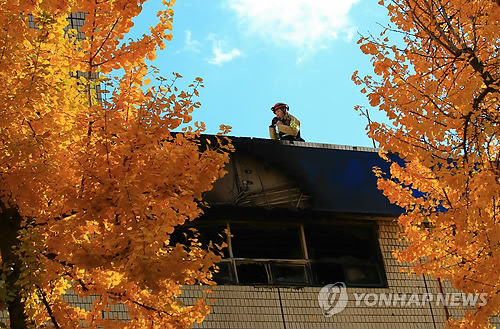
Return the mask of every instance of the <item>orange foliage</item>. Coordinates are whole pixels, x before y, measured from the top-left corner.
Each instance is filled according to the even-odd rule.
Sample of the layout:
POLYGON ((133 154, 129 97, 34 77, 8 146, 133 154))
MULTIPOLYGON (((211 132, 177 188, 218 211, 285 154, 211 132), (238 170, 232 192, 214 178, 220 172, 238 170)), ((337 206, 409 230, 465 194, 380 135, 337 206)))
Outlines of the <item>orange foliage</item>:
MULTIPOLYGON (((124 37, 132 26, 132 19, 140 13, 143 0, 75 1, 52 0, 48 1, 3 1, 0 5, 0 86, 0 184, 2 225, 7 225, 7 210, 14 209, 21 216, 17 254, 20 259, 18 288, 25 306, 26 322, 38 327, 48 323, 57 328, 184 328, 204 318, 209 309, 201 300, 192 305, 183 305, 178 299, 183 284, 212 284, 213 263, 219 260, 214 251, 201 249, 194 239, 191 246, 171 246, 168 239, 175 227, 199 216, 202 193, 210 189, 214 181, 223 175, 231 145, 221 135, 208 144, 199 139, 205 125, 189 127, 190 113, 201 105, 193 100, 204 81, 197 77, 188 91, 177 91, 174 82, 181 77, 176 73, 172 82, 165 80, 146 60, 154 60, 157 48, 163 49, 165 40, 171 40, 173 1, 164 1, 165 9, 159 12, 159 23, 137 40, 125 42, 124 37), (86 39, 77 41, 74 30, 64 34, 68 14, 86 12, 85 24, 81 29, 86 39), (69 288, 81 297, 96 296, 90 310, 74 307, 64 297, 69 288), (123 321, 103 316, 103 312, 119 302, 128 308, 130 320, 123 321), (27 26, 32 17, 37 28, 27 26), (79 72, 85 77, 70 78, 79 72), (183 133, 172 133, 183 126, 183 133), (158 83, 151 83, 151 73, 158 83), (112 90, 104 95, 101 89, 112 90), (119 69, 120 76, 112 76, 119 69)), ((5 281, 0 293, 2 307, 11 301, 5 281)), ((11 265, 3 261, 4 275, 11 265)))
POLYGON ((409 263, 412 271, 451 281, 454 287, 470 293, 488 293, 487 304, 472 310, 464 319, 449 320, 448 327, 485 328, 489 326, 488 318, 498 314, 500 306, 500 173, 498 169, 500 160, 500 2, 490 0, 450 0, 394 0, 384 2, 392 22, 378 38, 360 38, 361 50, 371 56, 376 77, 359 77, 356 72, 352 78, 358 85, 363 85, 372 105, 386 113, 391 125, 376 123, 369 125, 369 135, 377 141, 383 151, 397 153, 407 164, 403 167, 393 162, 389 179, 379 178, 379 187, 392 201, 405 209, 406 213, 399 218, 403 237, 410 245, 396 254, 399 260, 409 263), (397 41, 390 43, 388 35, 397 41))

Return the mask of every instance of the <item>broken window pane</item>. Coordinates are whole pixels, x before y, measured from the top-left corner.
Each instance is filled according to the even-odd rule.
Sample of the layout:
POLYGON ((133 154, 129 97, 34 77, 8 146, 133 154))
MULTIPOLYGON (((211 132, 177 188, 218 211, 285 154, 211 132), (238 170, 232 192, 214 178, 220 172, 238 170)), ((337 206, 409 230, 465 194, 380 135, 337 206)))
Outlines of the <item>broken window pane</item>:
POLYGON ((232 266, 232 264, 228 262, 221 262, 216 265, 219 267, 219 272, 215 273, 214 274, 214 279, 217 284, 223 284, 236 283, 236 281, 233 275, 232 266))
POLYGON ((262 263, 241 263, 237 265, 237 271, 238 275, 239 283, 244 284, 269 284, 269 279, 268 272, 266 268, 266 264, 262 263))
POLYGON ((301 246, 299 226, 275 225, 268 225, 260 223, 258 224, 231 224, 232 244, 233 254, 235 258, 253 258, 276 259, 298 259, 303 258, 303 254, 301 246))
POLYGON ((308 254, 311 259, 340 261, 349 259, 368 260, 377 260, 378 254, 378 249, 376 239, 376 231, 371 226, 357 225, 309 225, 305 227, 306 240, 308 247, 308 254))
POLYGON ((382 281, 380 276, 379 267, 373 264, 344 264, 345 276, 345 280, 349 285, 354 286, 359 285, 361 286, 366 285, 379 285, 382 281))
POLYGON ((312 263, 311 266, 315 283, 321 285, 332 284, 338 282, 345 282, 344 272, 342 265, 338 263, 324 262, 317 261, 312 263))
POLYGON ((371 224, 337 224, 331 225, 327 224, 321 225, 316 224, 314 225, 308 225, 304 227, 309 258, 313 261, 312 268, 314 280, 316 284, 322 284, 333 283, 341 281, 351 286, 382 286, 386 284, 377 236, 376 226, 371 224))
POLYGON ((306 269, 305 265, 286 264, 274 263, 272 265, 273 279, 273 283, 278 284, 303 284, 307 283, 306 276, 306 269))

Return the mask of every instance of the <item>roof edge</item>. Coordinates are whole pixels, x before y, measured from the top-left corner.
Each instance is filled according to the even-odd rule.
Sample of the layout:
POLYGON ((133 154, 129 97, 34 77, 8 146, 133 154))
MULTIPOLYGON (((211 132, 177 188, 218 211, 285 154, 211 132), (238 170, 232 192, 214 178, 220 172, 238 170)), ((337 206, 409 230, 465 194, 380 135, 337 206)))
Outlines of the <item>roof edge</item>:
POLYGON ((295 141, 281 140, 275 140, 260 138, 252 137, 248 137, 226 136, 233 140, 249 141, 253 142, 262 143, 277 143, 288 146, 313 148, 328 149, 341 150, 352 151, 367 152, 378 153, 380 149, 371 147, 359 146, 349 145, 333 144, 310 142, 295 141))

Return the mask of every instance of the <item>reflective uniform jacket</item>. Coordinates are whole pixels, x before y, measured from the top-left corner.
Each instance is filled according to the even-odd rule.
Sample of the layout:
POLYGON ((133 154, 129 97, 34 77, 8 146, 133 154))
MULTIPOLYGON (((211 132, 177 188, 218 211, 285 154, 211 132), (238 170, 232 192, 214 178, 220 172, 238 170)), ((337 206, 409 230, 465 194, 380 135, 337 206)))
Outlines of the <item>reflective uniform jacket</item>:
POLYGON ((288 113, 287 113, 283 120, 281 125, 276 125, 275 127, 271 126, 269 128, 270 139, 291 140, 295 140, 304 141, 300 136, 300 121, 295 117, 288 113))

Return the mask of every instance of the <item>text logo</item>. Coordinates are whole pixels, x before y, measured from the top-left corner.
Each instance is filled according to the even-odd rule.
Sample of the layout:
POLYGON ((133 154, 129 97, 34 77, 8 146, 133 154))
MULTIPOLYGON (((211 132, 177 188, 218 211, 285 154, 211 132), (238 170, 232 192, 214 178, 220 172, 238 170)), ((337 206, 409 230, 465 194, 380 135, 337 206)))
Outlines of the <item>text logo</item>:
POLYGON ((348 296, 346 290, 346 284, 342 282, 338 282, 334 284, 329 284, 323 287, 320 291, 318 295, 318 299, 319 305, 323 311, 323 315, 326 317, 330 317, 342 311, 346 306, 348 302, 348 296))
POLYGON ((403 293, 382 293, 378 294, 372 293, 353 293, 355 301, 355 306, 360 306, 362 303, 366 306, 373 306, 412 307, 419 306, 421 307, 427 304, 434 305, 437 307, 442 306, 464 307, 483 306, 487 304, 487 293, 475 294, 458 293, 436 294, 436 295, 428 293, 420 294, 415 293, 411 294, 403 293))

